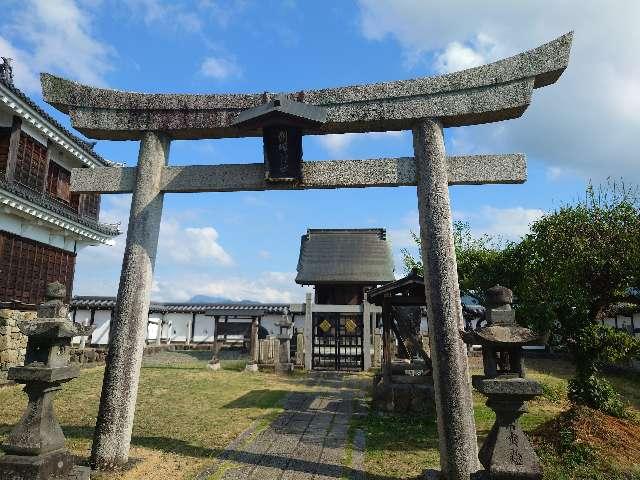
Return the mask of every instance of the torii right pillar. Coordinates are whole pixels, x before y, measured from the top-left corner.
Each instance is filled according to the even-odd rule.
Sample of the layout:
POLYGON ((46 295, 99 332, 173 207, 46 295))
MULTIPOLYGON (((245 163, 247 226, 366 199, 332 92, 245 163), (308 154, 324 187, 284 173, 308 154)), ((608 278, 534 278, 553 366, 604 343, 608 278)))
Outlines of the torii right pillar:
POLYGON ((448 187, 447 167, 442 126, 438 120, 426 119, 414 126, 413 133, 414 150, 417 178, 417 186, 421 249, 424 271, 436 408, 441 472, 446 479, 468 479, 482 468, 478 460, 478 451, 466 348, 458 332, 464 327, 461 308, 448 187))

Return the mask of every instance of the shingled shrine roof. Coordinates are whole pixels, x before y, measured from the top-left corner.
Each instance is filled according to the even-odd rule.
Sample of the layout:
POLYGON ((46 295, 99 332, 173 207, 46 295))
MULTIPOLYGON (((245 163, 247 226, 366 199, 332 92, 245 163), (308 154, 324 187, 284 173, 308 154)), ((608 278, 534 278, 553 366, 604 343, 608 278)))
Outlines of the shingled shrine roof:
POLYGON ((390 243, 387 239, 385 229, 310 229, 301 238, 300 254, 297 269, 296 283, 313 285, 318 284, 342 284, 375 285, 394 281, 392 256, 390 243))
POLYGON ((282 95, 268 102, 250 109, 240 112, 232 124, 238 126, 245 128, 254 127, 252 128, 261 127, 280 122, 291 122, 299 126, 319 124, 326 122, 326 112, 324 108, 314 105, 291 100, 282 95))

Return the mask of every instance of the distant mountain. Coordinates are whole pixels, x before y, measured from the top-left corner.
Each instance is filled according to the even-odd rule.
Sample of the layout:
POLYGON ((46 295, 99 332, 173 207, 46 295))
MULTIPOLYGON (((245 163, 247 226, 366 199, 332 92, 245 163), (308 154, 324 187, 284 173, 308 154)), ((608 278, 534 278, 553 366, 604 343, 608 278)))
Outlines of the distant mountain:
POLYGON ((198 295, 194 295, 187 303, 203 303, 216 304, 220 303, 235 304, 261 304, 262 302, 251 300, 244 299, 239 301, 235 301, 228 298, 216 296, 198 295))

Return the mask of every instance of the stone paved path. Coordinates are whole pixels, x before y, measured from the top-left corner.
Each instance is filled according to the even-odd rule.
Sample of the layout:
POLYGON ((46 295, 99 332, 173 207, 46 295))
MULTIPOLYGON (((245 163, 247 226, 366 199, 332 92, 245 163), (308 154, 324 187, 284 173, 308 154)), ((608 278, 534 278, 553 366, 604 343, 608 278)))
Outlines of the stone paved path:
POLYGON ((348 380, 339 374, 313 374, 311 380, 315 386, 325 387, 322 391, 306 392, 292 392, 285 400, 284 411, 268 428, 256 436, 254 440, 242 447, 237 447, 229 456, 235 464, 224 473, 222 480, 298 480, 354 478, 363 478, 361 472, 353 468, 343 468, 342 463, 348 438, 349 423, 353 413, 354 395, 358 395, 358 391, 351 388, 344 388, 348 380))

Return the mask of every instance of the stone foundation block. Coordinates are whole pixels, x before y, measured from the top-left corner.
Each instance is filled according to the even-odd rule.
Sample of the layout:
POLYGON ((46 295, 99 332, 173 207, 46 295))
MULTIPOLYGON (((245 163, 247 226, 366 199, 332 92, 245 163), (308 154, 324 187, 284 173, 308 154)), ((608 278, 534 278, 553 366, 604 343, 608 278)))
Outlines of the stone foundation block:
POLYGON ((289 375, 293 374, 294 368, 294 364, 292 363, 275 363, 275 373, 279 375, 289 375))
POLYGON ((38 456, 6 455, 0 457, 0 479, 6 480, 89 480, 89 469, 85 467, 75 467, 74 462, 74 458, 66 450, 62 450, 38 456))
POLYGON ((258 364, 256 363, 250 363, 245 366, 245 371, 250 372, 257 372, 259 371, 258 364))
POLYGON ((221 366, 220 362, 215 362, 213 363, 209 363, 207 364, 207 368, 214 371, 217 371, 221 369, 221 366))

